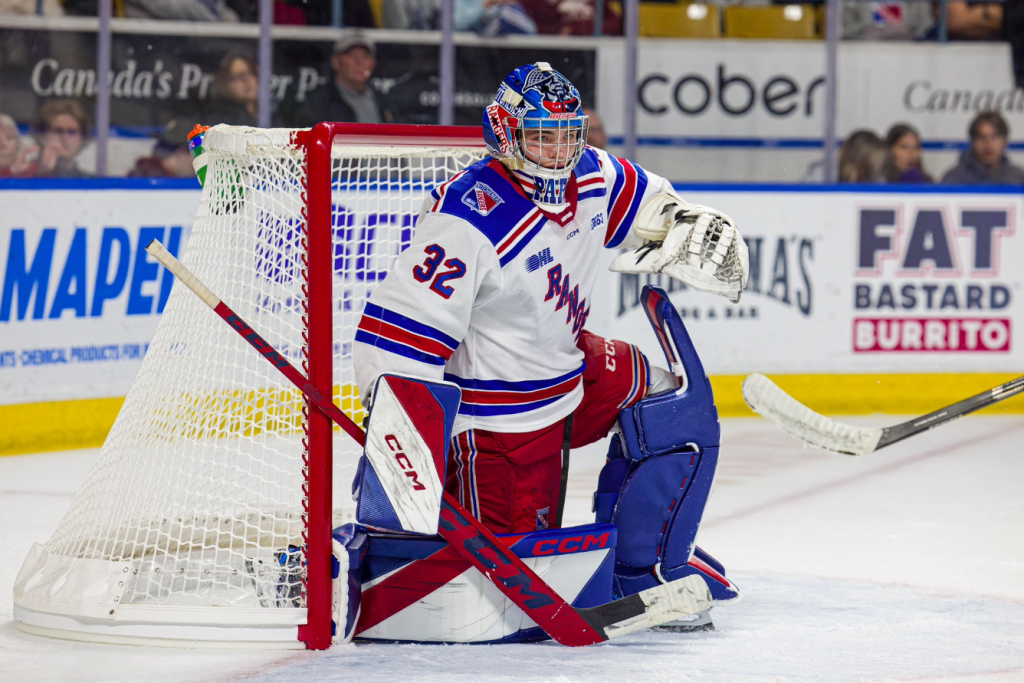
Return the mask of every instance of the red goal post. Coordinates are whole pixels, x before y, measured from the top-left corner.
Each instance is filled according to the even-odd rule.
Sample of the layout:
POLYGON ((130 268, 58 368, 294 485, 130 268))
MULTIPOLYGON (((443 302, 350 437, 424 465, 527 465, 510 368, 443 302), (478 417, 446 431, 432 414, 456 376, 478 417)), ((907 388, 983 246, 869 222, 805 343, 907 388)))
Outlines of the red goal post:
MULTIPOLYGON (((334 272, 332 262, 332 150, 335 145, 392 145, 400 147, 483 148, 482 129, 475 127, 334 123, 321 123, 309 131, 296 132, 295 142, 307 149, 308 194, 307 199, 309 246, 309 379, 324 396, 333 391, 332 336, 332 283, 334 272)), ((312 649, 327 647, 330 643, 332 494, 329 487, 333 479, 332 432, 334 425, 324 413, 314 410, 308 415, 310 460, 308 541, 309 545, 308 569, 309 615, 305 630, 300 629, 300 638, 312 649)))
MULTIPOLYGON (((86 480, 48 543, 34 546, 16 579, 14 617, 18 628, 40 634, 84 640, 149 644, 327 648, 332 640, 332 528, 353 518, 349 491, 358 448, 251 349, 189 293, 175 285, 143 363, 115 423, 86 480)), ((363 416, 351 364, 353 334, 367 297, 411 237, 420 205, 431 189, 486 154, 481 128, 323 123, 307 131, 216 126, 205 133, 206 182, 183 262, 358 423, 363 416)))

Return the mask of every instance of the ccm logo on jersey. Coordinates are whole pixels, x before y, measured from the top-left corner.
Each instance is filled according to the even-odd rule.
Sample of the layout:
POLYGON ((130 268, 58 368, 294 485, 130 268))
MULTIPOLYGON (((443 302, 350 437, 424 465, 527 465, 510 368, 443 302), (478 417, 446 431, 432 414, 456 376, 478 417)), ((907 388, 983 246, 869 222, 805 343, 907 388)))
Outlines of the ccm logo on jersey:
POLYGON ((469 207, 483 216, 487 216, 493 209, 504 201, 492 188, 481 182, 477 182, 462 198, 462 202, 469 207))
POLYGON ((402 447, 395 436, 390 434, 385 437, 385 441, 393 453, 395 453, 394 457, 404 472, 406 476, 412 479, 412 486, 413 490, 426 490, 425 485, 419 481, 417 473, 408 457, 402 451, 402 447))
POLYGON ((607 532, 598 536, 592 535, 567 537, 562 539, 553 539, 539 540, 534 544, 531 553, 536 556, 551 555, 556 553, 565 554, 588 551, 592 548, 597 549, 606 548, 611 534, 607 532))

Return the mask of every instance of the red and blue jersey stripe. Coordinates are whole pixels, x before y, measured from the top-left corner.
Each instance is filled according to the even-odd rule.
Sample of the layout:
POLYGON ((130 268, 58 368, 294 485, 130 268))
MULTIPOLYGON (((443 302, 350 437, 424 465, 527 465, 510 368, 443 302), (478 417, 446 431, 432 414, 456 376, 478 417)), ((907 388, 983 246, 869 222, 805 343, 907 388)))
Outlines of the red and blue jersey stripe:
POLYGON ((443 366, 458 347, 460 342, 433 327, 371 303, 367 303, 355 334, 355 340, 429 365, 443 366))
POLYGON ((573 391, 580 384, 585 364, 581 364, 579 368, 561 376, 545 380, 531 380, 514 382, 501 380, 490 380, 468 379, 449 374, 444 375, 445 380, 454 383, 462 388, 462 403, 459 409, 460 414, 472 416, 495 416, 520 414, 541 408, 557 401, 573 391))
POLYGON ((431 209, 432 213, 438 211, 442 204, 444 197, 447 192, 448 188, 467 172, 468 168, 458 173, 447 181, 436 187, 431 192, 431 197, 436 200, 431 209))
POLYGON ((605 180, 602 174, 599 171, 578 179, 577 186, 578 190, 577 201, 594 198, 603 197, 607 196, 607 190, 605 180))
POLYGON ((607 196, 608 188, 602 170, 601 159, 593 149, 588 147, 574 170, 574 174, 577 185, 577 201, 607 196))
POLYGON ((522 250, 540 231, 547 220, 539 209, 535 209, 529 212, 517 223, 506 237, 496 247, 499 262, 502 267, 517 256, 522 250))
POLYGON ((605 238, 605 247, 616 248, 626 237, 642 201, 648 182, 647 176, 643 169, 624 159, 609 156, 615 175, 615 179, 609 200, 608 220, 605 238))

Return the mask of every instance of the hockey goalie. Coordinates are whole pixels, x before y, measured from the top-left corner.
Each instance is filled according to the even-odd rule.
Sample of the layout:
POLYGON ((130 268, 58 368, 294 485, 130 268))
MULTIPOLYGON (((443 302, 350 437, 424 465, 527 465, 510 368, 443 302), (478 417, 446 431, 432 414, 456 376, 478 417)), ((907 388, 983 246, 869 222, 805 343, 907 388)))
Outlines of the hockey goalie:
MULTIPOLYGON (((660 289, 645 288, 642 301, 670 365, 661 369, 630 343, 599 337, 585 329, 602 248, 627 250, 613 262, 613 271, 667 274, 693 287, 738 301, 747 279, 747 249, 731 218, 717 210, 683 201, 664 178, 586 144, 587 121, 576 87, 543 61, 516 69, 505 78, 484 114, 484 135, 490 155, 433 189, 423 205, 413 240, 366 305, 355 339, 355 367, 363 404, 370 407, 366 452, 355 483, 358 522, 335 530, 337 629, 344 638, 423 642, 506 642, 544 639, 544 632, 436 535, 436 508, 416 507, 384 485, 390 467, 415 488, 429 486, 430 478, 417 471, 403 444, 442 444, 435 480, 575 607, 603 604, 685 576, 700 575, 717 605, 740 597, 720 564, 694 544, 717 464, 720 430, 710 386, 677 312, 660 289), (561 529, 568 451, 601 440, 614 433, 594 498, 595 523, 561 529)), ((706 612, 675 625, 687 629, 711 623, 706 612)))

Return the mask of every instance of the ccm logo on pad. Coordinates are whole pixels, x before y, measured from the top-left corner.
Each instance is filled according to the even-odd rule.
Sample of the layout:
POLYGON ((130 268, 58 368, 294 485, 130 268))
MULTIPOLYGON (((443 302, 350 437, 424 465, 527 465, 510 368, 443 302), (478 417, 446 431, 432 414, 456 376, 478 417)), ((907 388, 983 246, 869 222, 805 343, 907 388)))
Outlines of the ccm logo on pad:
POLYGON ((408 457, 404 453, 401 445, 394 435, 386 435, 385 440, 391 451, 395 453, 394 457, 404 472, 406 476, 412 479, 413 490, 426 490, 426 486, 418 480, 418 475, 408 457))
POLYGON ((560 539, 549 539, 537 541, 532 548, 532 555, 537 556, 550 555, 556 552, 562 554, 586 551, 592 548, 598 549, 607 547, 611 535, 607 532, 598 536, 589 534, 585 537, 581 536, 576 536, 560 539))

